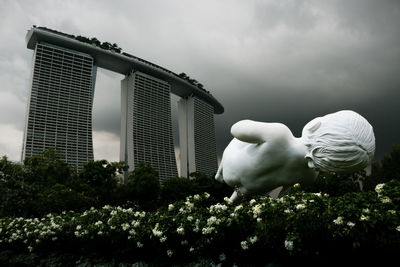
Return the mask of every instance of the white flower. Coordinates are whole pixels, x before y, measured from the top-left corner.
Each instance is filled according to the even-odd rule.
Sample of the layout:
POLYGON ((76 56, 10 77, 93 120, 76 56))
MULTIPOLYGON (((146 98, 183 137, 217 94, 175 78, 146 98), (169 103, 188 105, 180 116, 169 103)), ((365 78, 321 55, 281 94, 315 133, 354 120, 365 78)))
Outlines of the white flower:
POLYGON ((230 198, 226 197, 224 197, 224 201, 228 204, 232 204, 233 202, 230 198))
POLYGON ((235 212, 243 208, 244 207, 240 204, 241 205, 236 206, 234 210, 235 212))
POLYGON ((296 207, 297 210, 300 210, 305 208, 306 207, 305 204, 297 204, 296 207))
POLYGON ((193 219, 193 216, 188 216, 187 219, 190 223, 193 219))
POLYGON ((375 191, 379 194, 383 191, 383 187, 386 185, 383 183, 379 184, 377 184, 375 188, 375 191))
POLYGON ((172 211, 174 209, 174 205, 173 204, 169 204, 168 207, 168 211, 172 211))
POLYGON ((18 235, 15 233, 13 233, 11 237, 11 239, 16 240, 18 239, 18 235))
POLYGON ((257 222, 259 223, 263 221, 262 220, 261 218, 257 218, 257 222))
POLYGON ((172 257, 173 253, 173 251, 171 250, 167 250, 167 253, 168 257, 172 257))
POLYGON ((144 245, 140 242, 136 242, 138 243, 136 244, 138 248, 142 248, 143 246, 144 245))
POLYGON ((389 197, 385 196, 386 197, 382 197, 381 200, 382 203, 391 203, 391 199, 389 197))
POLYGON ((400 232, 400 225, 396 227, 396 230, 400 232))
POLYGON ((184 235, 184 228, 181 226, 177 228, 177 233, 181 235, 184 235))
POLYGON ((216 229, 213 227, 204 227, 202 230, 202 234, 205 235, 212 233, 213 229, 214 230, 216 229))
POLYGON ((360 219, 361 221, 365 221, 369 220, 369 216, 361 215, 360 219))
POLYGON ((55 241, 59 238, 56 236, 52 238, 52 241, 55 241))
POLYGON ((250 237, 250 243, 254 244, 258 239, 258 237, 256 236, 252 236, 254 237, 250 237))
POLYGON ((194 207, 194 204, 188 200, 185 202, 185 204, 186 206, 189 211, 194 207))
POLYGON ((251 204, 249 205, 252 205, 257 202, 256 201, 255 199, 251 199, 249 203, 251 204))
POLYGON ((200 200, 200 195, 196 194, 193 196, 194 200, 200 200))
POLYGON ((353 228, 355 225, 355 223, 349 221, 347 224, 347 226, 350 226, 348 227, 353 228))
POLYGON ((332 221, 337 225, 339 225, 343 224, 343 217, 340 216, 336 219, 332 221))
POLYGON ((298 183, 297 183, 292 186, 295 188, 300 188, 300 184, 298 183))
POLYGON ((146 212, 144 211, 141 212, 137 211, 134 213, 135 217, 139 217, 144 218, 146 214, 146 212))
POLYGON ((103 235, 103 232, 102 231, 98 231, 97 235, 98 234, 99 235, 103 235))
POLYGON ((388 214, 389 213, 393 215, 397 214, 396 213, 396 211, 394 210, 388 210, 388 214))
POLYGON ((152 232, 154 236, 159 237, 163 234, 161 230, 160 232, 158 229, 159 224, 157 223, 152 231, 152 232))
POLYGON ((125 224, 121 224, 121 226, 124 232, 125 231, 128 229, 129 229, 130 225, 127 223, 123 223, 125 224))
POLYGON ((257 218, 259 214, 260 216, 261 212, 261 207, 263 207, 259 204, 255 205, 252 209, 254 219, 255 218, 257 218))
POLYGON ((289 214, 293 212, 289 209, 286 209, 285 208, 284 213, 289 214))
POLYGON ((207 224, 210 225, 216 224, 217 226, 221 221, 221 220, 216 218, 215 216, 211 216, 208 220, 207 218, 207 224))
POLYGON ((101 221, 97 221, 95 224, 95 226, 99 226, 103 224, 103 222, 101 221))
POLYGON ((226 205, 217 203, 218 204, 210 206, 209 211, 210 209, 210 213, 219 213, 219 212, 227 210, 228 207, 226 205))
POLYGON ((206 192, 204 192, 204 195, 207 200, 210 196, 210 194, 206 192))
POLYGON ((192 247, 188 250, 191 252, 195 251, 194 250, 194 248, 192 247))
POLYGON ((81 225, 78 225, 76 228, 76 230, 79 230, 77 231, 81 230, 81 225))
POLYGON ((371 211, 367 208, 366 208, 362 210, 362 213, 369 214, 370 212, 371 211))
POLYGON ((294 247, 294 245, 293 241, 289 240, 285 240, 284 243, 285 248, 290 251, 292 251, 294 247))
POLYGON ((247 250, 249 248, 248 245, 247 241, 242 241, 241 244, 241 246, 243 250, 247 250))
POLYGON ((222 254, 220 254, 219 258, 221 262, 226 260, 226 256, 223 252, 222 254))
POLYGON ((162 235, 162 231, 156 230, 158 229, 153 229, 152 231, 154 236, 158 237, 162 235))

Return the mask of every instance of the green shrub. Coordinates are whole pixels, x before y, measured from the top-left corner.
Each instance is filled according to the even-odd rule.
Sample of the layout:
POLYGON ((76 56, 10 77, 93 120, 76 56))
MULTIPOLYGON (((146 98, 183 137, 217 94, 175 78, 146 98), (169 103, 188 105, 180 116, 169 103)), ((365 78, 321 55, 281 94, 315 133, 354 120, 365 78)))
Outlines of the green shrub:
POLYGON ((35 253, 39 258, 52 253, 79 255, 86 257, 98 256, 106 261, 125 262, 129 263, 142 262, 157 265, 185 264, 206 258, 216 263, 241 264, 274 263, 286 263, 303 259, 323 260, 334 259, 338 255, 364 258, 384 253, 388 256, 398 255, 400 246, 400 183, 395 180, 384 184, 378 184, 373 192, 349 193, 335 197, 319 193, 305 193, 298 184, 294 186, 291 194, 279 199, 259 197, 234 206, 226 197, 225 202, 209 205, 210 194, 195 195, 161 208, 153 212, 147 212, 119 207, 105 206, 100 209, 93 208, 82 213, 72 212, 64 212, 59 215, 51 214, 39 219, 9 218, 0 218, 0 251, 35 253))
POLYGON ((174 178, 170 178, 165 180, 161 188, 161 198, 163 203, 165 204, 169 204, 185 198, 198 192, 199 190, 196 184, 191 180, 187 178, 181 177, 176 177, 174 178))

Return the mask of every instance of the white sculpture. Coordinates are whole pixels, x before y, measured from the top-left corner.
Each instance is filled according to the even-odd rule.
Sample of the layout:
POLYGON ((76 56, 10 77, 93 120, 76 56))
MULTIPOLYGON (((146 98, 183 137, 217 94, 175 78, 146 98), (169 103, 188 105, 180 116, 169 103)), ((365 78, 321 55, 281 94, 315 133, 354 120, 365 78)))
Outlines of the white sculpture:
POLYGON ((266 193, 282 185, 284 190, 295 183, 305 184, 313 182, 317 176, 319 171, 324 171, 342 173, 354 172, 364 168, 371 162, 375 151, 375 139, 373 129, 366 119, 354 111, 345 110, 319 117, 312 120, 304 127, 300 138, 294 137, 288 127, 280 123, 267 123, 248 120, 239 121, 231 127, 231 133, 234 137, 223 153, 222 160, 216 175, 215 179, 236 188, 231 197, 231 201, 236 201, 242 197, 262 193, 266 193))

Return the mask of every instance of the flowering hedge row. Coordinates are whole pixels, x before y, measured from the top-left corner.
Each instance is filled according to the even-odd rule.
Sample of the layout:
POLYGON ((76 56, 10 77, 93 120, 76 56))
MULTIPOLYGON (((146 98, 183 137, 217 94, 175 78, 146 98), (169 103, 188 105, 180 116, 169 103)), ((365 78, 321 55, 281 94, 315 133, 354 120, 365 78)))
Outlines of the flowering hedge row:
POLYGON ((122 262, 150 262, 157 265, 190 262, 206 257, 216 262, 235 263, 255 263, 262 259, 267 263, 281 260, 290 257, 304 256, 323 257, 338 253, 368 254, 370 251, 392 253, 400 252, 400 182, 394 180, 386 184, 377 185, 374 192, 352 193, 337 197, 330 197, 326 194, 302 192, 299 185, 295 185, 292 194, 278 199, 259 197, 234 205, 226 197, 225 202, 209 206, 207 200, 210 194, 195 195, 153 212, 136 211, 119 207, 105 206, 99 210, 93 208, 82 213, 66 212, 59 214, 49 214, 42 218, 0 218, 0 251, 16 251, 41 255, 56 251, 64 251, 81 255, 97 253, 99 256, 112 258, 122 262))

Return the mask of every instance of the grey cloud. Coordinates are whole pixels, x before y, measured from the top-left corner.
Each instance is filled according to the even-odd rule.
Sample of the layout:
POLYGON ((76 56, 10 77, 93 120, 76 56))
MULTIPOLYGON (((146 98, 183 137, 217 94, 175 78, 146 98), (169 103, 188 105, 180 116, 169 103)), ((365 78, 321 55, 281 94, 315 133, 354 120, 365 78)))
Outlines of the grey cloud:
POLYGON ((255 3, 254 8, 255 17, 256 25, 261 29, 265 31, 275 27, 283 26, 301 31, 304 31, 312 27, 316 24, 318 16, 315 14, 311 8, 312 6, 310 1, 305 1, 302 0, 298 1, 260 1, 255 3))
POLYGON ((93 128, 94 130, 111 132, 119 136, 120 134, 120 101, 121 103, 120 94, 120 82, 124 76, 101 69, 98 69, 97 75, 95 92, 93 108, 93 128))
MULTIPOLYGON (((201 82, 225 107, 225 113, 215 117, 219 156, 230 140, 230 126, 237 121, 246 118, 263 121, 279 121, 288 125, 296 135, 300 135, 303 125, 313 118, 342 109, 353 109, 365 116, 375 127, 378 157, 391 150, 391 144, 400 143, 400 126, 394 116, 400 113, 399 99, 400 73, 400 5, 399 1, 345 0, 319 1, 315 0, 289 1, 120 1, 116 4, 106 1, 6 1, 5 8, 0 9, 0 33, 9 39, 0 43, 0 90, 10 92, 22 103, 27 90, 32 51, 26 49, 24 35, 32 23, 78 35, 94 36, 103 41, 115 42, 127 52, 133 54, 177 72, 184 72, 201 82)), ((120 80, 124 77, 99 69, 94 106, 93 129, 119 134, 120 92, 120 80)), ((1 115, 0 121, 24 120, 25 104, 4 108, 15 111, 9 118, 1 115), (21 106, 22 112, 15 110, 21 106)), ((176 111, 174 114, 174 125, 176 125, 176 111)))

